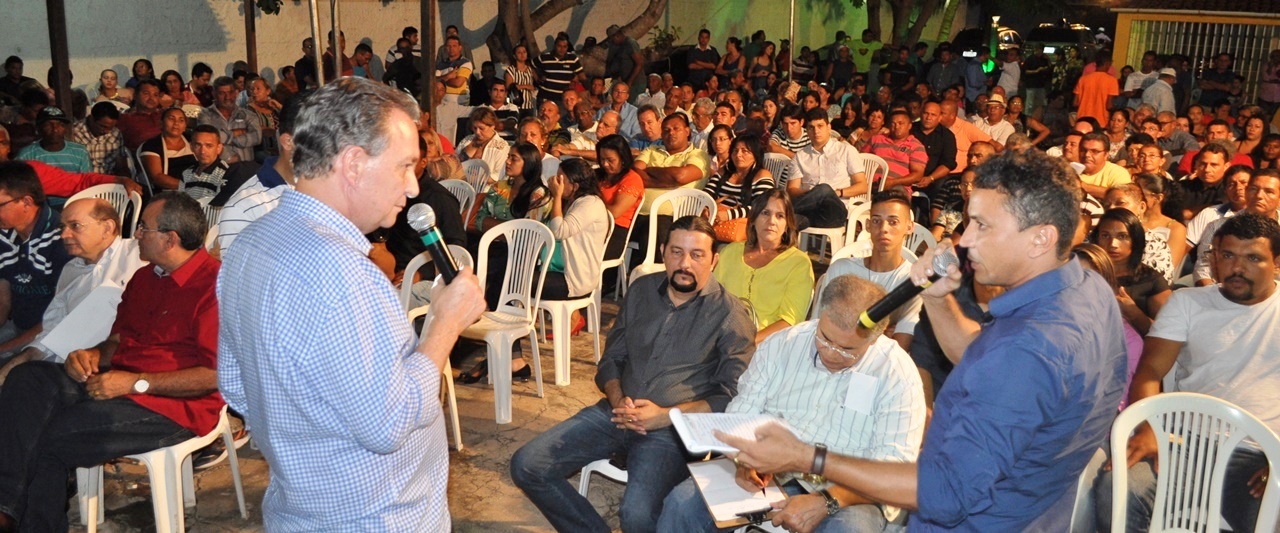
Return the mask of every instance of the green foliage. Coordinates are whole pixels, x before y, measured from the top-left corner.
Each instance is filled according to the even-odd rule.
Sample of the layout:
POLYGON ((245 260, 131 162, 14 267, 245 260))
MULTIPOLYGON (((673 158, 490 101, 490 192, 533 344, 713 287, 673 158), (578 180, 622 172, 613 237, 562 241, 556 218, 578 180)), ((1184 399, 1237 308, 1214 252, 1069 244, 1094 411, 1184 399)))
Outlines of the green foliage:
POLYGON ((665 29, 659 26, 655 26, 649 33, 650 39, 650 43, 647 48, 659 53, 663 53, 671 50, 675 43, 679 41, 680 37, 681 28, 677 26, 673 26, 668 29, 665 29))
POLYGON ((265 14, 270 14, 274 15, 279 13, 282 5, 283 5, 283 0, 256 0, 256 4, 259 10, 265 14))

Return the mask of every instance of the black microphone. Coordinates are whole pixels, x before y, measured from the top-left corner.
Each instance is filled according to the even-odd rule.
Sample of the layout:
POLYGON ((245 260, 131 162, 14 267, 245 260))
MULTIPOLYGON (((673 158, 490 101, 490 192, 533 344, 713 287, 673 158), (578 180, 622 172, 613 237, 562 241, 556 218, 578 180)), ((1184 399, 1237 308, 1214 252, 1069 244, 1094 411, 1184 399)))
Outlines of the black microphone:
POLYGON ((897 309, 919 294, 926 288, 946 273, 949 266, 960 264, 959 259, 952 248, 934 256, 932 265, 934 273, 924 285, 916 285, 910 280, 906 280, 899 285, 861 314, 859 318, 859 325, 868 330, 875 329, 877 323, 887 317, 897 309))
POLYGON ((414 204, 407 212, 408 225, 417 232, 436 266, 437 270, 443 277, 445 284, 450 283, 457 275, 459 271, 457 264, 448 249, 439 230, 436 226, 436 215, 431 207, 425 204, 414 204))

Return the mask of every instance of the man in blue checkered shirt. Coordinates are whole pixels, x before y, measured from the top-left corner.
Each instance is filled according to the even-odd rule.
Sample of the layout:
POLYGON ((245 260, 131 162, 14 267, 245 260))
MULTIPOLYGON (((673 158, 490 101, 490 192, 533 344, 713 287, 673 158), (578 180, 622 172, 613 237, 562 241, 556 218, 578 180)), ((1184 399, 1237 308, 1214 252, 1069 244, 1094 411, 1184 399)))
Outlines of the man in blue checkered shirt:
POLYGON ((270 466, 272 477, 263 502, 264 524, 268 531, 450 531, 447 502, 448 458, 439 391, 441 369, 458 335, 485 309, 476 277, 467 269, 446 286, 437 287, 431 301, 448 312, 435 316, 417 340, 387 278, 367 257, 372 245, 363 235, 392 224, 408 198, 419 194, 414 169, 418 158, 417 105, 408 95, 359 78, 343 78, 320 89, 302 103, 294 130, 296 190, 285 191, 277 208, 245 229, 228 251, 218 283, 221 320, 219 336, 219 386, 229 404, 244 416, 270 466))

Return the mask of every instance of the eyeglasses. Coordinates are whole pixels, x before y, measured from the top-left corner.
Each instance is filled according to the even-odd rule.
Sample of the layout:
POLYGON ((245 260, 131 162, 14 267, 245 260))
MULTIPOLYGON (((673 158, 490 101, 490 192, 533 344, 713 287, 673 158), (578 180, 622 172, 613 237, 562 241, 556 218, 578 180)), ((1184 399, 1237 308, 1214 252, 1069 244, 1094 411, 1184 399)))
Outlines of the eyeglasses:
POLYGON ((18 201, 26 197, 16 197, 4 202, 0 202, 0 208, 2 208, 10 204, 18 201))
POLYGON ((161 233, 166 233, 174 230, 159 228, 161 229, 150 229, 140 225, 135 229, 135 239, 148 232, 161 233))
POLYGON ((855 360, 861 358, 863 354, 854 354, 838 346, 826 339, 824 334, 818 329, 815 339, 819 345, 837 354, 846 359, 855 360))

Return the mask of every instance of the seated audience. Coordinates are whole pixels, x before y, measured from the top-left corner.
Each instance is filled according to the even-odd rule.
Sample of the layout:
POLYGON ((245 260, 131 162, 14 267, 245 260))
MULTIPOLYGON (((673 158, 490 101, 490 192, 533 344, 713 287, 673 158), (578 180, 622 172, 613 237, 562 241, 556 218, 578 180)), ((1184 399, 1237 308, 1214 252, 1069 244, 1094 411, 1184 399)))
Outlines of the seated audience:
MULTIPOLYGON (((829 283, 822 297, 822 310, 816 320, 808 321, 773 336, 761 344, 739 382, 739 395, 731 400, 725 412, 773 415, 788 421, 800 441, 821 446, 834 453, 871 460, 894 462, 914 462, 922 441, 926 417, 925 399, 919 375, 906 352, 882 335, 887 323, 883 321, 871 332, 858 325, 859 314, 886 294, 884 290, 870 282, 851 276, 839 276, 829 283), (875 387, 861 389, 859 379, 873 379, 875 387)), ((775 480, 790 497, 779 503, 773 522, 793 531, 883 531, 890 523, 903 524, 907 514, 895 506, 879 505, 835 482, 814 482, 797 472, 766 474, 739 463, 735 477, 739 487, 752 493, 775 480)), ((658 523, 659 531, 718 531, 694 481, 686 479, 667 496, 658 523)))
MULTIPOLYGON (((775 181, 770 171, 764 167, 764 153, 763 144, 758 137, 743 136, 732 140, 728 149, 729 158, 719 171, 710 178, 703 190, 717 201, 716 217, 714 222, 718 224, 747 216, 747 212, 756 200, 768 195, 775 187, 775 181)), ((713 146, 719 142, 716 137, 720 132, 713 132, 712 139, 713 146)))
MULTIPOLYGON (((1145 348, 1129 390, 1129 404, 1160 394, 1162 381, 1177 362, 1178 368, 1173 377, 1177 391, 1205 394, 1227 401, 1257 417, 1273 431, 1280 430, 1280 405, 1273 400, 1280 371, 1280 359, 1276 353, 1280 301, 1277 297, 1275 274, 1280 256, 1280 225, 1270 218, 1253 213, 1242 213, 1226 221, 1214 235, 1213 266, 1226 280, 1215 285, 1180 290, 1173 294, 1146 338, 1145 348)), ((1157 475, 1168 475, 1168 470, 1154 463, 1158 443, 1151 427, 1143 423, 1128 441, 1128 458, 1113 458, 1096 479, 1094 490, 1099 530, 1144 531, 1150 524, 1157 475), (1111 525, 1112 483, 1110 467, 1128 468, 1128 525, 1111 525)), ((1268 475, 1267 460, 1258 448, 1247 442, 1231 452, 1223 488, 1221 513, 1233 531, 1253 531, 1260 504, 1260 497, 1268 475)))
POLYGON ((648 275, 633 281, 607 342, 594 382, 606 397, 539 435, 516 451, 511 460, 511 478, 557 531, 608 531, 605 521, 566 478, 594 460, 626 454, 628 479, 619 509, 622 530, 630 532, 653 532, 668 492, 689 476, 686 454, 667 414, 673 407, 685 412, 722 412, 737 391, 739 379, 754 351, 754 328, 743 305, 711 276, 717 260, 712 226, 704 218, 691 216, 673 222, 663 250, 666 273, 648 275))
POLYGON ((639 252, 643 258, 648 237, 648 216, 659 216, 658 231, 655 242, 662 242, 670 219, 669 213, 649 213, 650 206, 657 197, 677 188, 699 188, 704 184, 710 173, 710 163, 707 153, 693 146, 690 140, 690 129, 687 118, 682 114, 672 114, 662 120, 662 143, 643 150, 635 159, 634 170, 641 176, 645 186, 645 196, 639 211, 639 233, 633 231, 632 241, 642 243, 639 252))
POLYGON ((214 127, 221 137, 221 143, 227 147, 222 156, 227 163, 254 161, 253 149, 262 141, 262 125, 259 120, 257 113, 236 105, 237 92, 234 80, 228 77, 218 77, 213 84, 216 103, 203 109, 197 120, 198 125, 209 125, 214 127))
POLYGON ((545 184, 558 170, 559 158, 547 152, 551 142, 547 125, 541 119, 534 117, 527 117, 519 123, 517 140, 534 145, 539 151, 541 159, 541 182, 545 184))
MULTIPOLYGON (((1231 216, 1243 213, 1252 213, 1280 221, 1280 171, 1272 169, 1253 171, 1246 188, 1244 207, 1236 212, 1227 214, 1220 218, 1207 222, 1202 232, 1202 236, 1213 235, 1231 216)), ((1197 249, 1197 260, 1192 275, 1196 286, 1207 286, 1222 281, 1221 274, 1212 270, 1214 264, 1212 250, 1215 243, 1213 239, 1201 237, 1197 249)))
POLYGON ((1230 151, 1220 143, 1207 143, 1195 157, 1197 161, 1195 172, 1188 177, 1177 182, 1179 195, 1182 204, 1183 220, 1190 220, 1197 213, 1210 206, 1222 203, 1226 198, 1226 190, 1230 184, 1225 178, 1232 176, 1237 166, 1242 166, 1251 172, 1251 167, 1232 164, 1229 169, 1230 151))
MULTIPOLYGON (((1152 240, 1152 236, 1159 235, 1169 249, 1173 276, 1171 282, 1182 274, 1178 271, 1188 251, 1186 226, 1162 213, 1162 207, 1165 203, 1167 182, 1162 178, 1151 174, 1139 174, 1134 176, 1134 183, 1142 189, 1145 209, 1141 216, 1144 228, 1147 230, 1148 240, 1152 240), (1159 228, 1166 228, 1168 232, 1158 232, 1159 228)), ((1149 152, 1145 146, 1143 152, 1149 152)), ((1153 147, 1156 151, 1159 147, 1153 147)))
POLYGON ((620 121, 619 132, 631 140, 639 135, 638 112, 638 107, 628 102, 630 91, 629 84, 623 81, 615 81, 609 93, 609 102, 597 112, 596 119, 600 120, 605 113, 610 110, 619 113, 620 121))
POLYGON ((897 186, 910 187, 918 184, 924 177, 928 156, 924 146, 911 132, 912 122, 908 111, 896 109, 890 112, 889 134, 874 136, 868 148, 869 153, 881 157, 888 165, 889 172, 884 184, 870 183, 869 187, 876 187, 881 190, 897 186))
POLYGON ((124 110, 129 108, 133 101, 134 89, 126 87, 119 87, 118 74, 112 69, 105 69, 100 73, 99 82, 97 89, 97 93, 92 102, 107 102, 112 104, 112 106, 119 110, 124 110))
MULTIPOLYGON (((181 107, 189 105, 200 106, 200 101, 188 88, 180 73, 174 70, 169 70, 164 72, 160 78, 162 90, 159 103, 162 108, 173 107, 181 107)), ((285 69, 292 73, 293 67, 288 66, 281 69, 282 77, 285 69)))
POLYGON ((1171 246, 1172 234, 1153 230, 1146 228, 1147 204, 1143 188, 1134 182, 1111 188, 1103 199, 1102 205, 1108 209, 1126 209, 1143 221, 1146 244, 1141 251, 1142 262, 1153 269, 1163 277, 1167 283, 1172 284, 1175 276, 1175 263, 1172 258, 1171 246))
POLYGON ((1003 97, 999 94, 993 94, 988 99, 985 105, 986 116, 974 121, 975 125, 982 131, 991 137, 993 142, 1000 146, 1004 146, 1007 142, 1008 136, 1016 132, 1013 124, 1005 120, 1006 105, 1003 97))
MULTIPOLYGON (((425 276, 426 286, 420 287, 415 285, 415 278, 420 272, 405 272, 408 263, 427 250, 419 233, 408 224, 408 212, 411 206, 422 204, 430 206, 436 215, 435 227, 439 230, 445 244, 466 247, 467 235, 459 201, 449 190, 439 183, 444 178, 438 174, 444 166, 430 164, 430 142, 426 137, 418 136, 421 155, 415 165, 419 194, 415 197, 407 199, 405 207, 397 214, 395 222, 389 230, 386 243, 387 250, 394 258, 394 270, 393 285, 399 286, 402 281, 415 286, 412 294, 422 296, 421 304, 429 302, 430 285, 435 276, 425 276)), ((437 272, 432 264, 428 263, 431 273, 437 272)))
POLYGON ((199 204, 182 194, 165 193, 157 196, 142 213, 138 241, 141 260, 151 263, 140 268, 126 288, 109 338, 100 344, 71 352, 64 365, 46 361, 27 362, 11 370, 0 395, 0 426, 6 427, 6 438, 0 442, 0 479, 10 480, 0 490, 0 529, 12 530, 17 523, 25 529, 51 531, 67 529, 67 481, 74 468, 96 465, 127 455, 153 450, 211 432, 223 403, 216 383, 218 318, 215 284, 220 264, 202 249, 207 226, 199 204))
POLYGON ((53 106, 46 106, 37 114, 36 124, 40 137, 38 142, 30 144, 18 152, 17 159, 28 161, 39 161, 60 168, 69 172, 82 173, 95 171, 88 152, 84 145, 66 140, 71 120, 60 108, 53 106))
MULTIPOLYGON (((0 344, 0 387, 13 367, 28 361, 45 360, 61 363, 65 361, 65 354, 56 354, 41 343, 62 321, 98 287, 109 286, 123 290, 135 271, 142 266, 136 240, 120 238, 120 220, 118 212, 105 200, 85 198, 68 204, 61 214, 62 242, 71 258, 64 266, 58 280, 57 291, 43 314, 40 326, 8 341, 0 344)), ((114 322, 114 304, 109 315, 94 317, 104 324, 114 322)), ((119 294, 110 299, 118 306, 119 294)))
POLYGON ((630 138, 630 142, 632 149, 638 152, 654 146, 662 146, 662 123, 660 112, 654 107, 647 105, 637 111, 638 133, 630 138))
POLYGON ((1109 189, 1118 185, 1128 184, 1132 181, 1129 172, 1123 167, 1111 162, 1107 158, 1110 147, 1110 141, 1104 133, 1090 133, 1083 136, 1080 142, 1080 151, 1081 159, 1084 169, 1080 174, 1081 188, 1087 194, 1099 199, 1104 198, 1109 189))
POLYGON ((71 141, 86 148, 93 172, 103 174, 129 175, 129 166, 128 161, 131 156, 124 148, 123 136, 116 127, 120 114, 115 106, 107 102, 100 102, 92 107, 89 117, 77 122, 71 127, 70 136, 71 141))
POLYGON ((246 82, 249 98, 247 104, 243 108, 251 111, 257 116, 261 132, 259 143, 253 147, 255 161, 264 161, 268 157, 279 155, 279 148, 276 137, 276 131, 280 118, 280 114, 283 107, 282 103, 273 98, 269 84, 262 78, 254 76, 246 82))
MULTIPOLYGON (((161 87, 157 81, 145 80, 135 90, 135 98, 134 105, 125 113, 121 114, 117 126, 122 134, 126 148, 131 152, 136 150, 146 141, 156 137, 162 133, 162 110, 167 109, 160 106, 161 87)), ((184 130, 186 126, 184 114, 184 130)))
POLYGON ((1170 287, 1164 276, 1144 263, 1142 250, 1146 250, 1146 232, 1138 216, 1124 208, 1106 210, 1094 228, 1089 240, 1104 249, 1114 264, 1114 270, 1120 289, 1117 298, 1123 318, 1144 336, 1171 294, 1170 287))
MULTIPOLYGON (((130 192, 137 192, 141 195, 141 188, 136 181, 124 177, 93 173, 72 173, 38 161, 25 162, 35 171, 44 193, 48 196, 69 197, 89 187, 96 185, 113 183, 122 185, 130 192)), ((9 161, 11 143, 9 133, 5 127, 0 124, 0 162, 9 161)))
POLYGON ((805 320, 812 296, 814 275, 808 256, 796 246, 798 235, 790 202, 784 191, 774 189, 753 200, 747 222, 745 242, 732 242, 720 250, 720 260, 714 271, 717 280, 729 292, 748 304, 757 330, 755 337, 757 344, 771 335, 805 320))
POLYGON ((794 159, 796 152, 811 144, 805 130, 805 111, 798 106, 788 106, 779 111, 779 127, 771 132, 768 149, 769 153, 777 153, 794 159))
POLYGON ((721 173, 729 163, 731 158, 730 151, 731 145, 735 138, 734 133, 731 127, 722 124, 718 124, 713 127, 708 139, 706 151, 710 159, 710 173, 713 177, 721 173))
MULTIPOLYGON (((991 136, 984 132, 972 123, 960 117, 960 104, 953 100, 944 100, 940 105, 940 116, 939 123, 951 131, 955 140, 956 150, 955 149, 956 164, 951 173, 959 174, 965 170, 968 159, 968 153, 973 145, 979 141, 992 143, 991 136)), ((1002 150, 1002 146, 995 144, 990 145, 996 153, 1002 150)))
POLYGON ((832 138, 825 110, 817 110, 807 113, 806 130, 812 144, 798 152, 784 174, 788 179, 786 187, 797 214, 797 226, 801 229, 809 227, 831 228, 842 227, 847 224, 848 210, 844 199, 866 194, 869 189, 862 162, 857 150, 848 144, 832 138))

